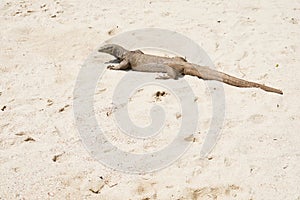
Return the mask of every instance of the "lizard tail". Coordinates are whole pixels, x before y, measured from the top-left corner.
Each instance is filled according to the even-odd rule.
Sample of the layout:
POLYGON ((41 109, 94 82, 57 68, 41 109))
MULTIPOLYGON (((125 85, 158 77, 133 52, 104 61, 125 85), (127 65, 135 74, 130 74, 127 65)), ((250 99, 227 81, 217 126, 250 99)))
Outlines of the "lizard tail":
POLYGON ((184 74, 196 76, 202 79, 207 80, 214 80, 226 83, 227 84, 238 87, 249 88, 259 88, 268 92, 272 92, 283 95, 283 93, 281 90, 274 88, 261 84, 244 80, 242 79, 231 76, 222 72, 217 71, 209 68, 210 67, 196 65, 192 65, 192 67, 186 68, 184 70, 184 74))

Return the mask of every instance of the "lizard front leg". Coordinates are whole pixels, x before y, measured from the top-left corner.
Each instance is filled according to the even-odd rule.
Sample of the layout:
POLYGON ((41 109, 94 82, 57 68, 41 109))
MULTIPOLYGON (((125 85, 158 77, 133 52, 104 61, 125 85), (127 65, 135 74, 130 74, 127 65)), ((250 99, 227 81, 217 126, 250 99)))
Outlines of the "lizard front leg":
POLYGON ((123 60, 122 62, 121 60, 121 63, 115 66, 111 65, 107 66, 107 69, 116 70, 121 70, 128 69, 130 66, 129 62, 127 60, 123 60))

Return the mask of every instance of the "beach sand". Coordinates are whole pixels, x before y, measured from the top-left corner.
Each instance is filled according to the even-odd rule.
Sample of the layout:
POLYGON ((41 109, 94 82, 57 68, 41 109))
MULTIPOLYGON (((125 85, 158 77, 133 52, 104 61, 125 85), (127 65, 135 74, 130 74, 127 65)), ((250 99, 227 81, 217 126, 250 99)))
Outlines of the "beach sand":
MULTIPOLYGON (((214 199, 300 199, 300 139, 299 135, 300 121, 299 91, 300 63, 300 1, 287 2, 283 0, 253 1, 198 1, 194 0, 180 1, 157 0, 139 1, 77 1, 44 0, 38 1, 15 1, 2 0, 0 4, 0 39, 1 43, 0 56, 0 199, 214 199), (214 149, 203 159, 199 155, 201 147, 211 121, 211 101, 209 92, 205 81, 192 77, 182 78, 190 83, 197 98, 197 104, 202 111, 197 132, 188 140, 191 144, 190 148, 172 165, 152 173, 138 174, 124 173, 102 165, 86 150, 78 132, 74 115, 73 100, 73 92, 79 71, 87 58, 105 41, 121 33, 142 28, 162 28, 180 33, 192 39, 206 51, 217 69, 238 77, 283 89, 284 95, 279 95, 256 89, 246 89, 223 85, 225 93, 225 117, 220 137, 214 149)), ((141 150, 147 146, 148 150, 153 150, 169 143, 169 139, 180 125, 179 106, 171 94, 156 102, 153 96, 159 88, 145 88, 142 93, 135 96, 129 106, 132 119, 141 124, 149 123, 149 115, 143 109, 150 109, 154 104, 167 105, 171 114, 167 116, 170 129, 150 142, 141 145, 134 141, 125 143, 126 139, 114 124, 111 105, 108 101, 114 87, 126 73, 135 73, 122 71, 105 71, 103 78, 97 85, 95 97, 95 111, 99 120, 104 119, 103 123, 111 140, 122 149, 141 150)))

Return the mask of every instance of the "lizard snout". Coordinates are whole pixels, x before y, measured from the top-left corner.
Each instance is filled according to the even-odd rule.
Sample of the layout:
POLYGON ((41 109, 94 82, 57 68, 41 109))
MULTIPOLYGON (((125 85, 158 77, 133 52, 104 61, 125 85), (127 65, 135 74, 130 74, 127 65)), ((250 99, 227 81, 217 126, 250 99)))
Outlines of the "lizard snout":
POLYGON ((101 47, 98 49, 98 53, 99 52, 109 53, 113 51, 113 47, 110 45, 105 45, 101 47))

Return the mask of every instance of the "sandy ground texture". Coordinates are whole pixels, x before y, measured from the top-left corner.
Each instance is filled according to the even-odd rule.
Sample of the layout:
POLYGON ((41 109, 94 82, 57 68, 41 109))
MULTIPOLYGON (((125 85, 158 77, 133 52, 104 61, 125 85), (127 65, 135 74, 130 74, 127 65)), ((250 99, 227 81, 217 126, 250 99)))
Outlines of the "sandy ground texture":
MULTIPOLYGON (((299 135, 300 121, 299 91, 300 63, 300 1, 271 0, 261 1, 198 1, 194 0, 180 1, 157 0, 137 1, 116 1, 42 0, 38 1, 28 0, 15 1, 1 0, 0 5, 0 74, 0 199, 213 199, 300 199, 300 139, 299 135), (217 69, 242 78, 270 85, 284 90, 283 96, 262 91, 258 89, 243 89, 224 85, 226 104, 226 114, 221 137, 212 152, 205 158, 199 158, 199 151, 211 120, 209 114, 202 116, 196 133, 188 141, 192 143, 187 152, 177 161, 167 168, 153 173, 136 175, 113 170, 102 165, 87 152, 82 143, 74 120, 73 103, 73 92, 78 73, 87 57, 104 41, 120 33, 130 30, 150 27, 164 28, 184 34, 200 45, 212 59, 217 69)), ((99 119, 103 119, 111 140, 122 149, 139 150, 145 148, 151 150, 168 143, 179 125, 180 114, 178 106, 170 94, 157 100, 153 95, 159 88, 146 88, 140 93, 135 95, 129 105, 131 117, 139 123, 149 123, 149 113, 142 111, 156 104, 168 105, 171 110, 169 125, 169 131, 143 146, 132 142, 125 143, 113 120, 111 105, 108 101, 114 87, 124 74, 132 72, 106 71, 103 78, 98 84, 95 95, 95 112, 99 119)), ((193 88, 197 97, 197 105, 202 109, 211 109, 211 101, 204 81, 191 77, 184 77, 193 88)))

